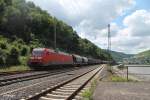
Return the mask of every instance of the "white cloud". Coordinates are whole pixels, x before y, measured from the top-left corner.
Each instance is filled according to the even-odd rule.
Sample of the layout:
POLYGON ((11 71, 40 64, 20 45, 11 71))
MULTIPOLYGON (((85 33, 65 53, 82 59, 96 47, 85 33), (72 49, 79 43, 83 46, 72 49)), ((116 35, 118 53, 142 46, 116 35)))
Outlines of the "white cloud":
MULTIPOLYGON (((111 23, 111 32, 112 50, 123 52, 129 53, 133 53, 142 52, 142 51, 150 49, 150 15, 150 11, 142 10, 137 10, 124 18, 123 22, 124 28, 119 27, 116 23, 111 23)), ((98 45, 104 48, 107 48, 107 43, 106 39, 107 35, 107 28, 103 28, 105 29, 97 30, 95 38, 92 38, 91 40, 98 45)))
POLYGON ((133 13, 133 14, 126 17, 123 22, 125 23, 123 24, 127 26, 127 28, 128 34, 130 34, 136 36, 149 36, 150 34, 150 12, 149 12, 145 10, 138 10, 133 13))
POLYGON ((78 33, 81 37, 86 38, 90 40, 94 43, 103 48, 107 48, 107 24, 111 22, 111 25, 112 47, 113 50, 120 51, 128 53, 135 53, 138 51, 142 51, 142 50, 150 48, 149 44, 147 43, 150 43, 150 12, 145 10, 138 10, 129 15, 123 20, 124 28, 122 28, 116 24, 118 22, 112 22, 115 18, 122 15, 129 9, 135 5, 135 1, 133 0, 81 0, 26 0, 28 1, 32 1, 43 9, 48 11, 51 15, 55 16, 60 19, 72 26, 78 33))
POLYGON ((108 0, 71 0, 26 0, 28 1, 32 1, 37 5, 41 7, 42 9, 46 10, 51 14, 73 26, 74 27, 78 27, 82 24, 86 24, 83 26, 90 27, 85 25, 87 24, 87 23, 94 28, 100 29, 105 28, 107 24, 111 22, 112 20, 118 16, 123 13, 123 11, 127 9, 132 5, 134 4, 134 0, 112 0, 114 1, 108 0))
POLYGON ((150 12, 145 10, 138 10, 132 13, 132 14, 125 17, 123 21, 123 22, 125 26, 125 28, 119 30, 116 37, 114 37, 112 41, 114 45, 113 49, 116 50, 117 50, 129 53, 135 53, 145 50, 150 49, 150 44, 149 46, 150 40, 150 12))

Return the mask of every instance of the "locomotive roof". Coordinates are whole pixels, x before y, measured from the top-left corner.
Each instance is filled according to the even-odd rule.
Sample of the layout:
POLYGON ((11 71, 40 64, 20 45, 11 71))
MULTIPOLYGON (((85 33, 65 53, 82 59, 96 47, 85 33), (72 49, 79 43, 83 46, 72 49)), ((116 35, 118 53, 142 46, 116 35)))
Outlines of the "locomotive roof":
POLYGON ((33 51, 44 51, 46 49, 44 48, 34 48, 33 51))
MULTIPOLYGON (((41 51, 48 50, 50 52, 56 52, 55 50, 47 48, 34 48, 33 51, 41 51)), ((70 55, 70 54, 60 51, 58 51, 57 53, 65 55, 70 55)))
POLYGON ((65 55, 71 55, 79 57, 86 59, 92 59, 94 58, 90 58, 82 56, 75 54, 71 54, 60 51, 56 52, 55 50, 47 48, 34 48, 33 51, 43 51, 48 50, 50 52, 54 52, 65 55))

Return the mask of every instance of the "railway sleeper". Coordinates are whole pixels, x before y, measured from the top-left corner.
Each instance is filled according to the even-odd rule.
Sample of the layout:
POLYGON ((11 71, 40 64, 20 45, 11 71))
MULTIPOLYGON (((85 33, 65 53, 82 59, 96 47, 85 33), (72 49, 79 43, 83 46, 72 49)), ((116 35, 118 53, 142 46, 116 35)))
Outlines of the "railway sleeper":
POLYGON ((52 94, 65 95, 70 95, 72 93, 68 92, 62 92, 56 91, 52 91, 52 94))
POLYGON ((66 100, 64 99, 56 99, 44 97, 42 97, 38 100, 66 100))
POLYGON ((49 98, 60 99, 64 99, 68 97, 68 95, 60 95, 56 94, 58 95, 52 94, 48 94, 45 96, 49 98))
MULTIPOLYGON (((103 69, 101 68, 99 69, 95 69, 97 70, 92 71, 85 75, 80 77, 77 79, 73 80, 73 81, 62 86, 56 89, 49 93, 44 96, 40 97, 40 99, 38 100, 68 100, 71 96, 76 95, 73 93, 76 93, 78 91, 83 91, 79 89, 81 89, 81 88, 85 90, 86 88, 84 86, 88 81, 89 80, 97 74, 95 73, 98 73, 100 69, 103 69)), ((76 97, 75 99, 79 98, 82 96, 77 97, 79 96, 74 96, 76 97)), ((79 95, 81 95, 80 93, 79 95)))

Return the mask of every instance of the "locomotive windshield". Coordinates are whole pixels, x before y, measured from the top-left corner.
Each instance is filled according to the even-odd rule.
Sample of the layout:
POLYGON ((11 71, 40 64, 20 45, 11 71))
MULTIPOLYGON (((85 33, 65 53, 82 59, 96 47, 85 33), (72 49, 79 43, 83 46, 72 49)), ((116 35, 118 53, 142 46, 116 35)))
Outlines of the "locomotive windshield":
POLYGON ((43 56, 41 55, 45 52, 44 51, 43 49, 34 49, 32 53, 33 56, 43 56))

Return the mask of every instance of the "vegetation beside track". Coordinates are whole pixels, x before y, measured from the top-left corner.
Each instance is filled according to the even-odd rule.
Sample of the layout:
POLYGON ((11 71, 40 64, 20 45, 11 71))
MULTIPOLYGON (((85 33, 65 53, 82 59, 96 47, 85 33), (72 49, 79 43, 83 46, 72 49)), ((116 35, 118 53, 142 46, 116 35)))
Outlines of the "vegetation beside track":
MULTIPOLYGON (((127 81, 127 77, 124 77, 120 76, 111 70, 109 69, 108 68, 107 72, 108 70, 107 77, 106 77, 101 81, 106 80, 104 81, 115 82, 136 82, 138 81, 130 78, 129 77, 127 81)), ((119 69, 124 69, 124 66, 119 66, 119 69)))
POLYGON ((92 100, 92 96, 95 89, 96 88, 97 80, 95 78, 94 82, 93 80, 90 86, 90 88, 89 88, 82 93, 82 96, 84 100, 92 100))
POLYGON ((129 78, 127 81, 127 78, 124 78, 116 75, 112 75, 111 77, 111 81, 114 82, 134 82, 136 81, 129 78))
POLYGON ((7 72, 12 72, 25 71, 31 70, 30 67, 21 65, 17 65, 19 66, 14 66, 8 67, 0 68, 0 73, 7 72))

